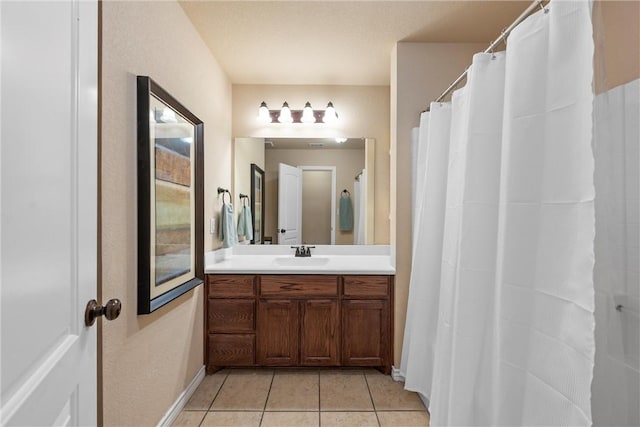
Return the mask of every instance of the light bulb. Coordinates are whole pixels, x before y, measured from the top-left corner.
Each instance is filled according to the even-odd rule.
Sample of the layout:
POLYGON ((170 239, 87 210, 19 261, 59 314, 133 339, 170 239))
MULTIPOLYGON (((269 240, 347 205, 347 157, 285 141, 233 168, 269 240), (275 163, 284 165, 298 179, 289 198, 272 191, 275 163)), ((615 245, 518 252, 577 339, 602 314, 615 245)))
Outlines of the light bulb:
POLYGON ((326 123, 334 123, 338 118, 333 105, 332 102, 329 102, 325 111, 323 118, 323 122, 326 123))
POLYGON ((285 100, 282 107, 278 118, 278 122, 283 123, 292 123, 293 119, 291 115, 291 111, 287 102, 285 100))
POLYGON ((270 113, 268 109, 267 104, 263 101, 260 106, 258 115, 257 120, 261 123, 265 123, 263 124, 269 123, 271 122, 271 118, 270 113))
POLYGON ((341 144, 347 141, 347 138, 341 137, 336 137, 335 139, 336 143, 341 144))
POLYGON ((313 110, 311 106, 310 102, 306 102, 305 106, 303 110, 302 116, 300 120, 303 123, 315 123, 316 121, 313 110))

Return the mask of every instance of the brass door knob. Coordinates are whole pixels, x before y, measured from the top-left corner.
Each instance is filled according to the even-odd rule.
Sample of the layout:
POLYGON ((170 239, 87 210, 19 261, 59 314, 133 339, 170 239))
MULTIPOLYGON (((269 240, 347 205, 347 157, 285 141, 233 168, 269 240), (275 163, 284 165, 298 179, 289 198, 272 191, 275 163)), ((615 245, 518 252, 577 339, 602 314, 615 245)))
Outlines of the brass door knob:
POLYGON ((92 326, 95 322, 96 318, 103 315, 108 320, 113 320, 117 318, 121 312, 122 304, 119 299, 110 299, 105 306, 98 305, 97 301, 94 299, 88 302, 85 312, 85 326, 92 326))

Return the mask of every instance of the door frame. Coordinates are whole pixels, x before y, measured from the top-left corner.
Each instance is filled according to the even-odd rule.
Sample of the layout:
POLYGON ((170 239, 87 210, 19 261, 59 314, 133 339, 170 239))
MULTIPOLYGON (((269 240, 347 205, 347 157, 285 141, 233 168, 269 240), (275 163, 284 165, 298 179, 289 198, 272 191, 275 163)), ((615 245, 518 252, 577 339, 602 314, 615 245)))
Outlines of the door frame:
MULTIPOLYGON (((330 239, 331 245, 335 245, 336 211, 336 166, 298 166, 298 168, 302 170, 302 178, 304 181, 304 171, 331 171, 331 218, 330 222, 331 226, 330 235, 330 239)), ((301 189, 304 189, 303 185, 301 189)))

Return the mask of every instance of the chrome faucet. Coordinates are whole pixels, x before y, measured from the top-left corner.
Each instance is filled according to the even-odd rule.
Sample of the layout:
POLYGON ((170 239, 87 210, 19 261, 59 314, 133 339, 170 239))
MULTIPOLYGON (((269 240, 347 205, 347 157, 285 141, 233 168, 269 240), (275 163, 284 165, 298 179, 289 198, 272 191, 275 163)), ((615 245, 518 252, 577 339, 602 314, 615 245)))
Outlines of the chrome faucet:
POLYGON ((315 248, 315 246, 308 246, 302 245, 300 246, 291 246, 292 250, 294 248, 296 249, 295 253, 295 257, 311 257, 311 253, 310 249, 315 248))

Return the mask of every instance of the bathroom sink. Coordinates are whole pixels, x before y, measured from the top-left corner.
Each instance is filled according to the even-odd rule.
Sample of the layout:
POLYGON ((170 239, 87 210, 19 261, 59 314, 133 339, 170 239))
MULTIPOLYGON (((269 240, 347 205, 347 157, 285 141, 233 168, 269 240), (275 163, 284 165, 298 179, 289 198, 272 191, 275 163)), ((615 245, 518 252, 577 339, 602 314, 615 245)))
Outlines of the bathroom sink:
POLYGON ((329 261, 329 257, 300 257, 288 256, 286 257, 277 257, 273 260, 275 264, 281 266, 294 266, 292 267, 301 266, 321 266, 326 265, 329 261))

